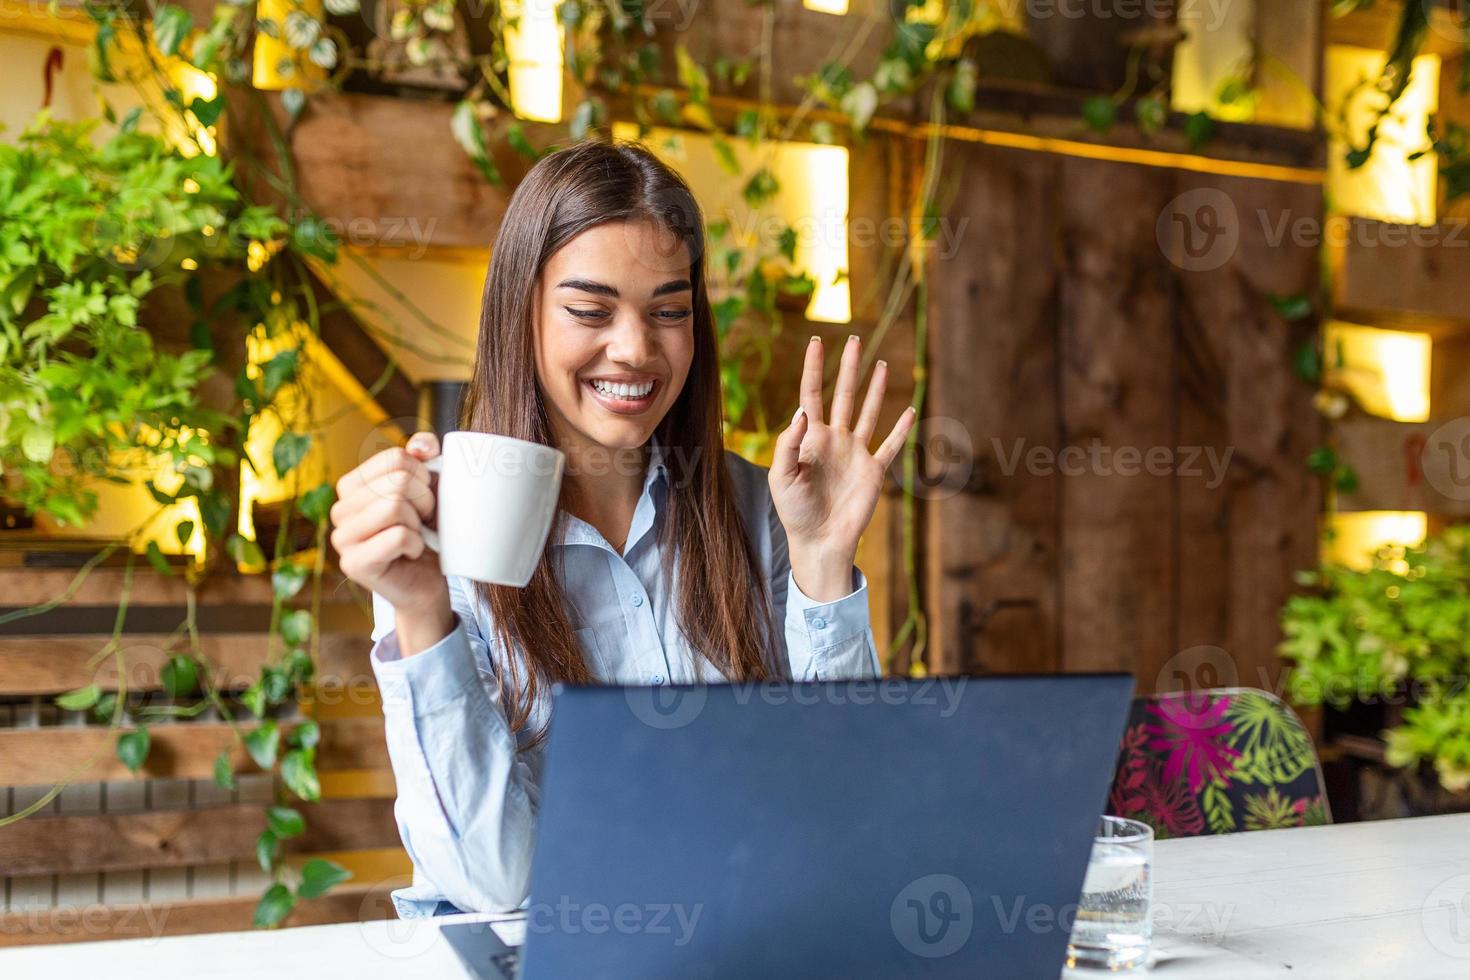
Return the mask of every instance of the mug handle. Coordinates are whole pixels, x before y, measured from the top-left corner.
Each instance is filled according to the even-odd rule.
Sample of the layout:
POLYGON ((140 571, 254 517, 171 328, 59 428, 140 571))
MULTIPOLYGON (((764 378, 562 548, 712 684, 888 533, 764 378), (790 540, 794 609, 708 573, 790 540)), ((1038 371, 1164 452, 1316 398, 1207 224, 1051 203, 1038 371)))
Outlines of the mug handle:
MULTIPOLYGON (((437 531, 426 526, 421 526, 421 535, 427 547, 436 552, 441 552, 440 539, 437 531)), ((438 474, 442 473, 443 454, 432 458, 424 463, 430 473, 438 474)), ((437 512, 437 495, 436 497, 436 514, 437 512)))

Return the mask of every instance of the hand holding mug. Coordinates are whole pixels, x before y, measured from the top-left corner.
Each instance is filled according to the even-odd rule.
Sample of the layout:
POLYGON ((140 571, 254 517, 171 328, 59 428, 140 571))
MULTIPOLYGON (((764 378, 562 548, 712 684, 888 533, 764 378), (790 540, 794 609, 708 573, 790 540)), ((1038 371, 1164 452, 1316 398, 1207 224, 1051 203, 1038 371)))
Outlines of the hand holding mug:
POLYGON ((341 570, 347 577, 385 598, 398 611, 400 634, 404 633, 404 613, 436 626, 453 622, 448 587, 437 555, 426 546, 425 533, 436 509, 428 462, 440 455, 439 441, 433 432, 418 432, 409 441, 407 448, 390 448, 377 453, 338 480, 336 487, 337 499, 328 514, 332 524, 331 544, 338 551, 341 570))

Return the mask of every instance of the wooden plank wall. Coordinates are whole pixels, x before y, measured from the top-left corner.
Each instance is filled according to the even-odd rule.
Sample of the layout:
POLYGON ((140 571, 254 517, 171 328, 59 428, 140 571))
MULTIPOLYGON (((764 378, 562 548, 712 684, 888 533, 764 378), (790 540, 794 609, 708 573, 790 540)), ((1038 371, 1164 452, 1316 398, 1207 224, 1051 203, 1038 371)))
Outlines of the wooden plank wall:
POLYGON ((1232 681, 1270 687, 1277 679, 1277 611, 1291 588, 1291 573, 1314 563, 1320 495, 1303 462, 1321 435, 1310 388, 1293 377, 1292 356, 1311 329, 1291 327, 1274 313, 1267 296, 1315 292, 1316 250, 1270 241, 1280 219, 1320 220, 1321 188, 955 142, 945 151, 967 190, 944 211, 944 220, 966 224, 958 253, 934 260, 929 306, 934 341, 928 414, 965 433, 973 447, 973 474, 953 493, 953 477, 928 500, 928 577, 938 670, 974 672, 1132 670, 1144 691, 1179 685, 1173 671, 1210 670, 1190 683, 1232 681), (1238 245, 1199 258, 1183 251, 1171 210, 1195 212, 1214 205, 1238 235, 1238 245), (1222 482, 1211 479, 1209 451, 1226 464, 1222 482))
MULTIPOLYGON (((44 798, 56 782, 72 779, 41 811, 0 830, 0 946, 248 928, 256 900, 269 881, 254 859, 256 837, 265 826, 264 808, 287 800, 270 775, 256 770, 222 718, 212 710, 193 719, 151 724, 152 748, 144 769, 133 776, 115 756, 113 733, 85 714, 58 710, 54 695, 91 683, 117 691, 119 678, 111 657, 94 670, 86 662, 107 640, 123 584, 119 568, 94 569, 81 588, 57 609, 0 626, 0 816, 15 814, 44 798), (232 750, 237 786, 223 790, 212 779, 213 759, 225 747, 232 750)), ((324 795, 319 804, 294 803, 307 817, 308 832, 284 847, 290 862, 327 854, 357 874, 332 897, 304 905, 291 925, 392 915, 382 899, 386 881, 408 870, 392 816, 393 782, 384 744, 379 702, 367 659, 371 618, 338 575, 324 581, 323 632, 315 699, 305 706, 323 729, 317 762, 324 795)), ((238 693, 255 677, 267 652, 270 582, 264 577, 220 577, 207 583, 199 599, 200 644, 216 668, 219 690, 238 693)), ((167 634, 183 617, 184 583, 137 569, 124 638, 128 690, 160 696, 159 667, 176 644, 167 634)), ((75 570, 18 567, 4 555, 0 569, 6 592, 0 612, 44 603, 66 592, 75 570)), ((274 716, 284 725, 303 716, 298 706, 274 716)))

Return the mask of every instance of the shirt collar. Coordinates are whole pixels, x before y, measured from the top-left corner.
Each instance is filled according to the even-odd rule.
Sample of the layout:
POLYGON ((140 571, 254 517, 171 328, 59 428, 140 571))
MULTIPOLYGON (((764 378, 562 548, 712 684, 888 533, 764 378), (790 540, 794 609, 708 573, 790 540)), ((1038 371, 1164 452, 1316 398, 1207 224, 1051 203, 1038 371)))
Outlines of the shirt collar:
MULTIPOLYGON (((657 491, 660 485, 667 487, 668 480, 667 453, 655 437, 649 442, 649 457, 642 490, 635 509, 627 541, 624 547, 625 554, 651 529, 664 494, 657 491)), ((563 547, 582 544, 605 548, 610 547, 601 534, 588 523, 562 510, 559 514, 560 534, 552 543, 563 547)))

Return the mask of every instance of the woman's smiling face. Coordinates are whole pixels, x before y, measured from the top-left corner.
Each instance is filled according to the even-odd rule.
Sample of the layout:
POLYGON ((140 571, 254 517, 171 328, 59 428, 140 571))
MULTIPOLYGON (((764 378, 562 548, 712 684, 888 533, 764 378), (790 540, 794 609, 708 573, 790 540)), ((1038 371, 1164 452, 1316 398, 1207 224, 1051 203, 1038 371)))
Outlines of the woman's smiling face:
POLYGON ((546 261, 537 287, 535 321, 536 365, 556 440, 565 448, 631 449, 644 445, 678 398, 688 376, 693 355, 693 299, 688 248, 669 231, 651 220, 611 222, 592 227, 569 241, 546 261))

